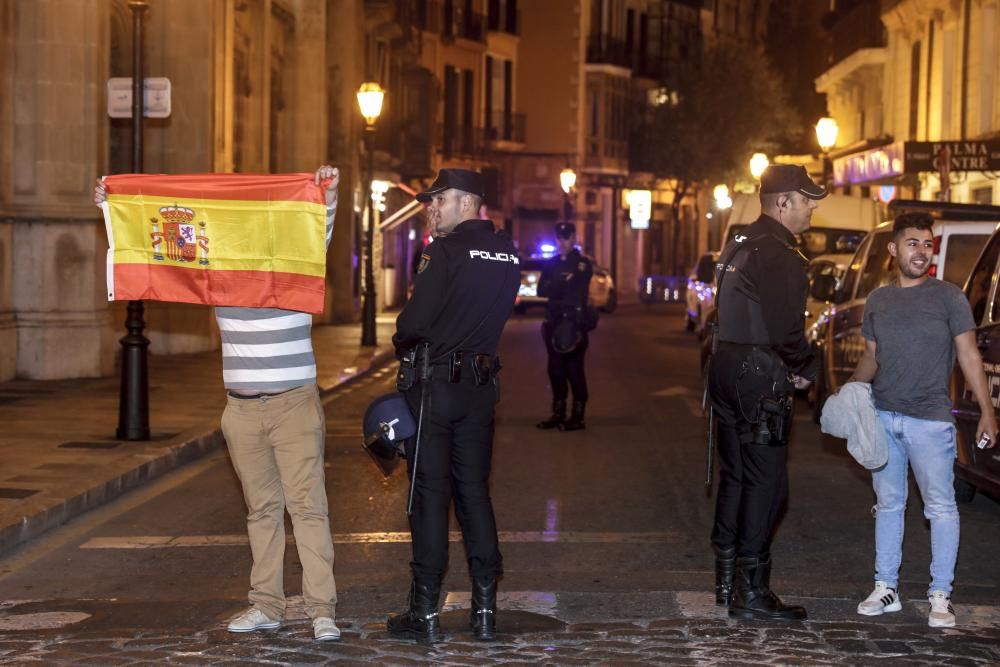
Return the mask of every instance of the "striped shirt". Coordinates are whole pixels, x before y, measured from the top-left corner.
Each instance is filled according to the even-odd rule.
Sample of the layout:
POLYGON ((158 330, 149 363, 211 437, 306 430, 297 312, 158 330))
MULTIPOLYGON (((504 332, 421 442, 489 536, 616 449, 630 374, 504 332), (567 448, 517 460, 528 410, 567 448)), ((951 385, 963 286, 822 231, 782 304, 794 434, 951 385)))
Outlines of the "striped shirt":
MULTIPOLYGON (((222 341, 223 377, 225 389, 247 394, 256 393, 276 393, 316 383, 316 364, 311 341, 312 314, 274 308, 257 308, 217 306, 215 310, 222 341)), ((337 202, 337 191, 329 188, 326 192, 326 243, 329 248, 337 202)))

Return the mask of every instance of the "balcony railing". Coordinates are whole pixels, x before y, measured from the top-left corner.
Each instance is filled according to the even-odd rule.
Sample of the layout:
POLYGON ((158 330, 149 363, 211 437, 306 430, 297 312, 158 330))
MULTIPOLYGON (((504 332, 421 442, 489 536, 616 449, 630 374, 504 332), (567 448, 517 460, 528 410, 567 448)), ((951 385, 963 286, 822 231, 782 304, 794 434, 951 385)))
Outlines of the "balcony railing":
POLYGON ((436 33, 448 38, 460 37, 474 41, 484 42, 486 37, 486 17, 481 13, 465 11, 464 7, 458 2, 445 2, 441 0, 423 0, 417 3, 415 21, 418 27, 428 31, 436 33))
POLYGON ((522 113, 515 113, 507 114, 502 111, 495 111, 487 115, 487 126, 483 129, 486 142, 499 142, 524 143, 526 132, 526 115, 522 113))
POLYGON ((835 65, 861 49, 887 46, 885 29, 881 21, 879 2, 863 2, 856 5, 846 13, 835 17, 831 29, 831 48, 829 60, 829 67, 835 65))
POLYGON ((436 145, 440 153, 446 157, 474 157, 480 155, 483 151, 483 143, 484 133, 482 128, 459 125, 447 128, 444 124, 438 124, 436 128, 436 145))
POLYGON ((594 64, 606 64, 629 68, 632 68, 632 54, 627 50, 625 41, 612 38, 606 35, 593 35, 588 39, 587 50, 587 63, 594 64))

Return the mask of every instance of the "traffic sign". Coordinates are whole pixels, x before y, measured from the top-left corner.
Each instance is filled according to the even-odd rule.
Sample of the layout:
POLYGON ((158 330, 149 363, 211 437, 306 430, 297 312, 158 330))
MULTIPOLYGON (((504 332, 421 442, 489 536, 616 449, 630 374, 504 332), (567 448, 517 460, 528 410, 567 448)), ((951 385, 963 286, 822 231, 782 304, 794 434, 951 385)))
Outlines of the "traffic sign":
MULTIPOLYGON (((168 118, 171 113, 171 84, 169 79, 165 77, 146 77, 144 83, 143 116, 147 118, 168 118)), ((108 115, 113 118, 131 118, 132 112, 132 77, 115 77, 109 79, 107 83, 108 101, 108 115)))

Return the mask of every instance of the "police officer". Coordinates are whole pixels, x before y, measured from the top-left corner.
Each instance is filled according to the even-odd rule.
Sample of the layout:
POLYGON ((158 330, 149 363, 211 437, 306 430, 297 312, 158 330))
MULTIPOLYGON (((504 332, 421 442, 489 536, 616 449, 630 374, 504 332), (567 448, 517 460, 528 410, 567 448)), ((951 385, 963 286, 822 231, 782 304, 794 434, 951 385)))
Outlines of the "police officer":
POLYGON ((438 236, 422 253, 412 297, 400 314, 393 340, 398 355, 408 357, 416 349, 420 366, 426 358, 427 377, 423 386, 419 383, 406 391, 406 398, 415 416, 424 404, 422 430, 416 462, 412 445, 406 451, 413 486, 411 587, 408 610, 387 620, 389 633, 428 642, 442 641, 437 612, 441 581, 448 563, 449 504, 454 495, 457 516, 463 533, 472 585, 472 606, 470 624, 478 640, 494 639, 497 579, 502 572, 502 560, 488 486, 499 364, 496 355, 500 334, 511 313, 520 282, 518 259, 511 238, 504 232, 495 232, 492 221, 477 218, 484 195, 481 174, 464 169, 442 169, 430 188, 416 197, 429 205, 429 216, 438 236))
POLYGON ((794 388, 805 389, 817 373, 817 363, 804 335, 804 314, 807 295, 807 261, 797 249, 796 236, 809 228, 812 212, 827 192, 811 180, 802 166, 772 165, 762 174, 760 192, 762 215, 723 250, 717 270, 718 346, 710 364, 709 389, 718 420, 720 475, 715 521, 711 538, 716 554, 716 603, 729 605, 729 616, 742 619, 805 620, 805 608, 785 605, 770 589, 770 546, 776 523, 787 499, 788 486, 786 464, 787 429, 791 418, 791 399, 794 388))
POLYGON ((538 287, 538 294, 548 298, 542 333, 548 356, 548 373, 553 394, 552 416, 536 425, 540 429, 580 430, 585 428, 584 416, 588 395, 584 367, 585 356, 588 345, 588 290, 593 271, 593 263, 576 248, 576 230, 573 223, 563 222, 555 226, 558 253, 545 263, 538 287), (565 416, 568 388, 572 387, 573 401, 570 419, 565 416))

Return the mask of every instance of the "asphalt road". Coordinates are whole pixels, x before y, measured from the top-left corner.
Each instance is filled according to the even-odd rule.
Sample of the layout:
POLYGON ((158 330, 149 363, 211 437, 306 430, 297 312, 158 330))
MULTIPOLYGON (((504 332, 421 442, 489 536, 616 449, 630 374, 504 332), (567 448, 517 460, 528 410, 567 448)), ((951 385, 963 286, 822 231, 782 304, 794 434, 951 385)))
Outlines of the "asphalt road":
MULTIPOLYGON (((704 489, 704 425, 696 340, 683 327, 679 306, 630 307, 603 318, 593 337, 587 365, 591 396, 585 432, 539 432, 533 425, 547 415, 550 400, 537 314, 512 319, 502 339, 502 400, 498 408, 492 487, 505 564, 501 604, 508 611, 506 632, 584 631, 598 623, 596 641, 609 642, 617 624, 643 629, 700 620, 746 644, 745 636, 711 604, 712 558, 708 537, 715 502, 704 489)), ((300 608, 293 603, 289 613, 288 654, 281 658, 226 636, 223 621, 244 607, 250 566, 241 493, 224 452, 185 467, 0 559, 0 663, 36 658, 55 663, 90 656, 94 664, 131 664, 170 658, 197 664, 253 657, 289 664, 299 662, 295 646, 310 646, 300 608), (182 649, 190 637, 223 648, 216 658, 182 649), (155 644, 150 637, 162 640, 144 656, 120 653, 129 642, 155 644)), ((867 642, 844 655, 879 655, 879 649, 865 633, 883 626, 853 614, 854 605, 870 591, 873 555, 870 476, 848 456, 842 442, 821 435, 800 404, 790 451, 791 499, 773 549, 775 591, 810 608, 822 654, 836 657, 835 641, 821 632, 853 633, 867 642)), ((339 592, 338 621, 351 632, 326 659, 351 661, 350 643, 368 642, 364 659, 398 663, 415 660, 443 661, 432 653, 382 654, 378 628, 386 613, 403 608, 407 591, 409 550, 405 511, 406 481, 401 470, 385 481, 359 447, 359 416, 371 398, 392 389, 393 367, 333 395, 327 404, 328 436, 327 473, 339 592)), ((974 643, 979 636, 987 647, 1000 640, 1000 571, 996 556, 1000 504, 980 495, 962 510, 962 539, 954 595, 968 650, 981 651, 961 659, 990 661, 992 654, 974 643)), ((927 586, 930 536, 914 488, 908 513, 901 586, 903 599, 920 601, 927 586)), ((446 609, 459 608, 468 595, 467 571, 460 542, 452 542, 450 568, 444 584, 446 609)), ((919 603, 893 619, 913 634, 909 643, 940 640, 925 633, 919 603)), ((298 595, 301 570, 293 547, 286 558, 286 592, 298 595)), ((687 649, 686 658, 698 663, 696 649, 687 649)), ((742 659, 755 660, 749 645, 742 659)))

